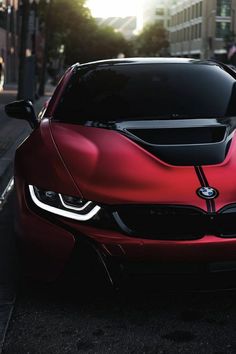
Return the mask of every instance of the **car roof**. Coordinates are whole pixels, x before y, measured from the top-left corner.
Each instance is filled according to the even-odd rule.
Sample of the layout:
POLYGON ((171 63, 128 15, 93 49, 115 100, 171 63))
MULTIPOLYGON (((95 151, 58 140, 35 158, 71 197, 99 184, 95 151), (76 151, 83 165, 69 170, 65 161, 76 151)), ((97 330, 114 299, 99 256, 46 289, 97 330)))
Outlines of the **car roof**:
POLYGON ((197 59, 189 58, 175 58, 170 57, 166 58, 160 57, 138 57, 136 58, 112 59, 102 60, 85 63, 80 64, 76 64, 80 66, 80 67, 93 66, 105 66, 122 65, 143 64, 198 64, 196 63, 203 64, 214 64, 216 65, 220 63, 218 63, 213 61, 197 59))

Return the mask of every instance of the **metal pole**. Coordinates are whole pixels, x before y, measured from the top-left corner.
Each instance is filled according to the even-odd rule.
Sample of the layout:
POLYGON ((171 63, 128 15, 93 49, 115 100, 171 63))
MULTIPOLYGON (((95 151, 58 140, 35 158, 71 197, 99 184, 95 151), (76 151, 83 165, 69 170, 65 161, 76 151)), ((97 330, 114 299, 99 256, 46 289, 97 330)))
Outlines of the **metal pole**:
POLYGON ((231 19, 232 17, 232 26, 230 27, 232 27, 233 41, 235 38, 235 30, 234 32, 235 28, 235 10, 236 9, 232 8, 232 4, 231 6, 231 10, 232 14, 231 19))
POLYGON ((42 67, 41 73, 40 77, 39 90, 38 92, 39 96, 43 96, 45 93, 46 72, 47 66, 47 61, 49 49, 49 42, 50 28, 49 30, 51 13, 52 4, 52 0, 51 1, 49 0, 48 3, 48 8, 45 23, 45 40, 44 51, 42 67))
POLYGON ((25 98, 25 86, 26 64, 26 52, 28 40, 28 27, 29 21, 30 5, 29 0, 22 0, 21 11, 22 15, 21 18, 21 29, 20 44, 19 63, 19 67, 18 88, 18 94, 16 98, 21 99, 25 98))

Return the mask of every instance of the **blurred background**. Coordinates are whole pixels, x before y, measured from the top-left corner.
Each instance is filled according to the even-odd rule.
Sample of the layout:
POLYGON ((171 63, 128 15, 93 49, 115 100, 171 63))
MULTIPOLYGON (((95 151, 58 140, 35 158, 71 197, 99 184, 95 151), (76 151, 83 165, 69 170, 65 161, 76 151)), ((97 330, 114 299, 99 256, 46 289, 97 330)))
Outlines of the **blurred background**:
POLYGON ((0 90, 6 85, 17 83, 18 98, 31 98, 33 101, 45 93, 45 83, 49 80, 52 85, 57 83, 61 75, 68 66, 76 62, 84 62, 109 58, 119 58, 135 56, 162 56, 189 57, 205 59, 213 58, 236 66, 236 55, 235 34, 236 20, 235 16, 236 0, 86 0, 0 0, 0 90))

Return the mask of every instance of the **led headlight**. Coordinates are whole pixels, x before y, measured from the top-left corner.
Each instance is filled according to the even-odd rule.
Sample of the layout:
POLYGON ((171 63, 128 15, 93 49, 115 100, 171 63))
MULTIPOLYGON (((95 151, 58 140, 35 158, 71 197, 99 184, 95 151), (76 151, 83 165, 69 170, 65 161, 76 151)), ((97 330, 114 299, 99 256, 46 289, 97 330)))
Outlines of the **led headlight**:
POLYGON ((78 197, 62 195, 62 194, 51 191, 43 190, 29 184, 29 190, 32 201, 40 208, 49 212, 68 218, 80 221, 86 221, 92 219, 99 211, 102 208, 91 201, 86 201, 78 197))

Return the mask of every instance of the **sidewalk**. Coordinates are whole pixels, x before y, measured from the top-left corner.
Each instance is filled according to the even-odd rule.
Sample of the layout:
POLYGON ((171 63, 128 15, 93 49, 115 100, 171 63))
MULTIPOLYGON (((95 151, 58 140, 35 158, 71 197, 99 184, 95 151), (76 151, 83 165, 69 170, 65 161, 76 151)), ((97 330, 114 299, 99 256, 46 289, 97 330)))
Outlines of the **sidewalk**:
MULTIPOLYGON (((16 271, 17 267, 17 259, 15 245, 15 240, 13 223, 14 213, 14 195, 10 195, 7 201, 6 206, 2 209, 4 203, 9 192, 13 186, 13 169, 15 150, 24 139, 30 134, 32 130, 27 122, 7 117, 4 110, 5 104, 15 100, 17 93, 17 84, 5 85, 4 91, 0 91, 0 252, 0 337, 0 353, 2 352, 4 340, 14 304, 17 279, 16 271)), ((38 114, 44 104, 50 97, 52 93, 52 86, 46 86, 46 95, 35 102, 34 106, 37 114, 38 114)))
MULTIPOLYGON (((4 106, 8 103, 16 99, 17 91, 17 84, 12 83, 4 86, 4 90, 0 92, 0 208, 3 201, 4 195, 9 182, 13 175, 13 164, 15 152, 16 149, 23 140, 30 134, 31 130, 30 126, 27 122, 7 117, 4 110, 4 106)), ((46 95, 37 100, 34 104, 36 114, 38 114, 45 102, 45 101, 49 99, 53 91, 53 87, 50 85, 46 85, 46 95)))

